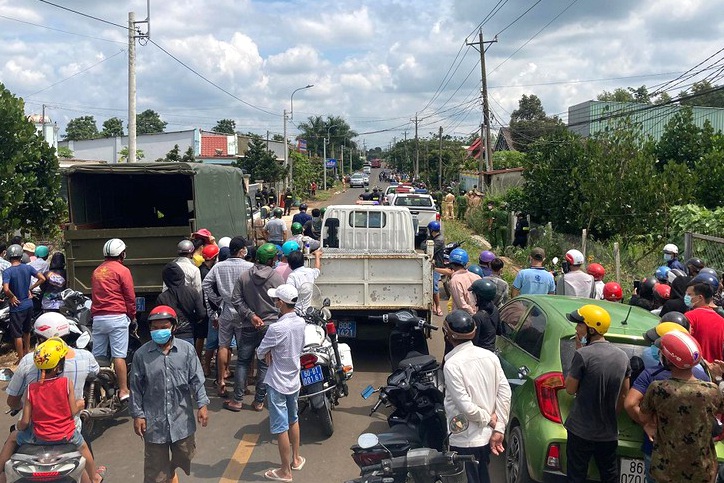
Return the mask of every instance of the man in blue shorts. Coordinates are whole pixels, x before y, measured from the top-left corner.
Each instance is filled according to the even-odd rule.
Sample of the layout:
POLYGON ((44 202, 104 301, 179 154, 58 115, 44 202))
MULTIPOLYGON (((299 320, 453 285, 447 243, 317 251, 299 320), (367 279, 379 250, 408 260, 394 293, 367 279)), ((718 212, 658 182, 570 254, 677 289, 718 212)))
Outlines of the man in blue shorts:
POLYGON ((530 255, 530 267, 519 271, 514 280, 511 292, 512 298, 519 295, 542 294, 555 294, 555 283, 553 275, 542 266, 545 259, 545 253, 542 248, 536 247, 531 250, 530 255))
POLYGON ((291 285, 283 284, 275 288, 268 289, 267 293, 272 299, 280 314, 279 319, 268 327, 267 331, 257 350, 257 358, 267 361, 268 367, 264 380, 267 390, 271 433, 277 435, 282 468, 266 470, 265 475, 267 479, 278 481, 292 481, 292 470, 302 470, 306 459, 299 455, 300 435, 297 410, 300 385, 300 358, 304 344, 305 320, 295 314, 295 305, 298 299, 298 290, 291 285))

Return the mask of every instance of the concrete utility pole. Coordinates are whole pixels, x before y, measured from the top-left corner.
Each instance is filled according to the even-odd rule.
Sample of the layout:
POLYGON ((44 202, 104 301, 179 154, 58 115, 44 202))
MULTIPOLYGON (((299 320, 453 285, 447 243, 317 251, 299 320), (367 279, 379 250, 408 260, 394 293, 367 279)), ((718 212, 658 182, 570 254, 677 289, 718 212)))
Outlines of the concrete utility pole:
POLYGON ((444 127, 440 126, 439 131, 439 149, 438 172, 438 190, 442 191, 442 150, 443 142, 442 140, 443 128, 444 127))
POLYGON ((491 41, 483 41, 482 29, 479 30, 479 40, 476 42, 466 42, 468 46, 472 46, 480 52, 481 60, 482 90, 483 106, 483 123, 481 126, 481 154, 478 168, 479 172, 478 179, 478 187, 482 190, 484 186, 484 181, 483 170, 492 171, 492 157, 490 151, 490 121, 487 86, 487 77, 485 63, 485 44, 497 43, 497 36, 491 41), (483 148, 485 157, 483 159, 483 148), (485 164, 482 163, 485 158, 485 164))
POLYGON ((414 120, 410 120, 415 123, 415 151, 414 174, 414 178, 419 178, 419 147, 418 130, 418 126, 419 120, 416 112, 414 120))
POLYGON ((147 19, 140 21, 135 21, 135 12, 129 12, 128 17, 128 136, 129 140, 128 145, 128 153, 127 162, 131 163, 136 162, 137 141, 136 136, 136 74, 135 70, 136 56, 136 39, 147 42, 150 38, 150 0, 147 0, 147 19), (146 34, 136 30, 136 24, 147 24, 146 34))
POLYGON ((301 90, 312 88, 315 85, 309 84, 305 86, 295 89, 290 96, 290 111, 288 115, 286 108, 283 112, 283 121, 284 125, 283 127, 284 149, 284 166, 288 167, 287 176, 285 179, 285 188, 292 186, 293 167, 293 163, 290 163, 289 157, 287 133, 287 120, 293 120, 293 98, 295 93, 301 90))

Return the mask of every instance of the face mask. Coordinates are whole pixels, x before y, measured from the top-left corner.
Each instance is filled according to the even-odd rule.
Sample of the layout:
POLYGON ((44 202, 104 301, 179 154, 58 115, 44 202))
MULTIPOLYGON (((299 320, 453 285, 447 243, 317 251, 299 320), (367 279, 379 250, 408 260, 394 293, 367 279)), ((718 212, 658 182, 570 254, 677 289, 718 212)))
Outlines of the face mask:
POLYGON ((651 348, 651 354, 654 359, 659 360, 660 350, 656 345, 652 345, 651 348))
POLYGON ((673 256, 670 254, 664 254, 663 257, 664 261, 669 261, 673 259, 673 256))
POLYGON ((582 346, 587 344, 587 337, 585 336, 583 337, 582 337, 580 341, 582 346))
POLYGON ((694 306, 693 305, 692 299, 690 295, 686 294, 684 297, 684 302, 686 306, 690 308, 694 306))
POLYGON ((274 263, 273 268, 275 268, 275 269, 279 266, 280 262, 281 261, 277 260, 274 263))
POLYGON ((160 329, 158 330, 154 330, 150 331, 151 339, 157 344, 162 345, 167 343, 170 338, 172 334, 172 329, 160 329))

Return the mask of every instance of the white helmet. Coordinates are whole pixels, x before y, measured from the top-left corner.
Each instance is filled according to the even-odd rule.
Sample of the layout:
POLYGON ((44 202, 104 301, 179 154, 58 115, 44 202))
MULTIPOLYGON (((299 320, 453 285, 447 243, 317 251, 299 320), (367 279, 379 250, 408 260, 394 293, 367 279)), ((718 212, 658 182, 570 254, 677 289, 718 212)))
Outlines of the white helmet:
POLYGON ((578 266, 584 264, 584 255, 580 251, 575 249, 572 249, 566 252, 565 257, 569 264, 574 266, 578 266))
POLYGON ((219 248, 229 247, 231 241, 231 237, 226 236, 219 239, 218 243, 219 248))
POLYGON ((187 255, 193 253, 194 253, 195 249, 194 243, 189 240, 182 240, 182 241, 178 243, 177 248, 178 254, 183 255, 187 255))
POLYGON ((38 335, 46 339, 54 337, 63 337, 67 335, 71 332, 77 333, 81 332, 76 327, 71 325, 63 315, 57 312, 46 312, 37 318, 34 324, 34 332, 38 335))
POLYGON ((126 246, 122 239, 114 238, 109 240, 104 244, 103 251, 103 257, 118 257, 126 250, 126 246))
POLYGON ((670 253, 678 255, 679 251, 678 247, 674 244, 668 243, 670 244, 666 244, 663 248, 663 252, 668 253, 670 253))

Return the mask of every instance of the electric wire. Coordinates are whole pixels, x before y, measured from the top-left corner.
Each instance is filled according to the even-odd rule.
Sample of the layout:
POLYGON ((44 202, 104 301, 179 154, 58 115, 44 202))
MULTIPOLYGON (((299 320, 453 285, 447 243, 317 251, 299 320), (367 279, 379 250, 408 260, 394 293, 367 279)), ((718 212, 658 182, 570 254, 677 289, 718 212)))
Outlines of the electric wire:
POLYGON ((58 32, 81 37, 125 45, 128 43, 115 40, 92 36, 64 30, 35 23, 3 15, 0 15, 0 18, 17 22, 58 32))
POLYGON ((125 30, 129 30, 128 26, 116 23, 97 17, 76 10, 60 5, 53 3, 47 0, 38 0, 41 2, 52 6, 75 14, 98 21, 107 24, 124 29, 125 30))
POLYGON ((526 10, 514 20, 496 34, 496 37, 500 35, 526 15, 529 12, 543 0, 538 0, 526 10))

